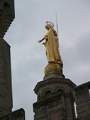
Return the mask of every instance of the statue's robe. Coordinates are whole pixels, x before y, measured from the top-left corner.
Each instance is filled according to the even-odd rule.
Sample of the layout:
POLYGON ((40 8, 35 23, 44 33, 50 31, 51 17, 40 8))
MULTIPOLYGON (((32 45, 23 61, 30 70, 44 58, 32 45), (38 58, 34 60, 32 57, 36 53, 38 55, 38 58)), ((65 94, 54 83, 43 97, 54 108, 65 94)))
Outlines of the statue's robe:
POLYGON ((57 64, 57 63, 61 63, 62 65, 62 62, 59 51, 59 46, 57 34, 56 36, 54 32, 55 32, 51 27, 45 36, 46 42, 45 41, 46 53, 48 61, 49 62, 53 62, 57 64))

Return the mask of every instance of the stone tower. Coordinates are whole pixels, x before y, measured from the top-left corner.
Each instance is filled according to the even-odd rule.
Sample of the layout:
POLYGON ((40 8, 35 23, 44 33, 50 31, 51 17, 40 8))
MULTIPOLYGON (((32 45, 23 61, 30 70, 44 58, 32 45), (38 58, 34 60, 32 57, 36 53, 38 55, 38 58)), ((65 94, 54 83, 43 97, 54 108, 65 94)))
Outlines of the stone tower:
POLYGON ((11 112, 12 110, 13 105, 12 98, 12 87, 11 83, 12 85, 11 78, 11 65, 10 50, 10 45, 4 40, 4 36, 9 27, 13 20, 15 16, 14 7, 14 0, 0 0, 0 117, 1 117, 11 112))
POLYGON ((75 99, 74 95, 75 93, 74 94, 74 89, 76 86, 73 82, 68 79, 67 80, 64 76, 62 77, 59 75, 52 75, 50 76, 49 76, 45 78, 44 79, 44 80, 38 83, 37 84, 34 90, 37 95, 37 102, 33 104, 35 114, 34 116, 34 120, 75 120, 75 116, 74 103, 75 99))

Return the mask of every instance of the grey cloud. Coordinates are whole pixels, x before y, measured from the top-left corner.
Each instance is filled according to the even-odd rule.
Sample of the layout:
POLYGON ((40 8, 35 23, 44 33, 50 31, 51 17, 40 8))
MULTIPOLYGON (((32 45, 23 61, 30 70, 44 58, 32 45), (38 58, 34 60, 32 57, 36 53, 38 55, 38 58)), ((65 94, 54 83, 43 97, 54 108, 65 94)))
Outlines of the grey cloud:
POLYGON ((90 51, 89 53, 90 49, 90 33, 89 33, 85 35, 84 35, 81 37, 79 42, 77 48, 78 55, 79 57, 82 61, 83 62, 87 64, 89 64, 90 60, 90 51))
POLYGON ((90 60, 90 52, 89 54, 90 48, 90 37, 89 33, 85 34, 84 34, 78 38, 77 42, 76 43, 73 47, 66 49, 65 49, 64 53, 65 51, 63 58, 64 56, 64 68, 66 76, 69 77, 74 81, 76 81, 77 84, 81 84, 79 82, 80 80, 82 84, 83 83, 86 81, 89 81, 90 77, 89 75, 90 71, 90 62, 89 64, 90 60))

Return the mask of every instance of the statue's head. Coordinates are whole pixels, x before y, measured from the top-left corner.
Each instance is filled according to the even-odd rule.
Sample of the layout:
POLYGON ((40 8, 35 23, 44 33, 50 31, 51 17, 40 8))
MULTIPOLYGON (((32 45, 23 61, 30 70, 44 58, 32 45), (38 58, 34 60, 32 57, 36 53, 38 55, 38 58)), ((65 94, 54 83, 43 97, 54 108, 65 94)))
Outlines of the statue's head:
POLYGON ((46 21, 46 23, 45 27, 48 31, 49 29, 54 27, 54 24, 52 22, 48 21, 46 21))

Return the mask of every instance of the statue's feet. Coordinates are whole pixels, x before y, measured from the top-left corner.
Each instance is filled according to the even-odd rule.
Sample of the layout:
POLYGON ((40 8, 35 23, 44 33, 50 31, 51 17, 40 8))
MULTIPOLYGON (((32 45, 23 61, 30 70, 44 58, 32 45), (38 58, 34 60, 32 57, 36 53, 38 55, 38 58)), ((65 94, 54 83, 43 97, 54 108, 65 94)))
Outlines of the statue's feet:
POLYGON ((49 62, 51 63, 47 63, 49 64, 45 67, 45 76, 49 76, 47 75, 54 74, 63 75, 63 65, 59 63, 49 62))

